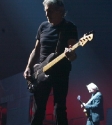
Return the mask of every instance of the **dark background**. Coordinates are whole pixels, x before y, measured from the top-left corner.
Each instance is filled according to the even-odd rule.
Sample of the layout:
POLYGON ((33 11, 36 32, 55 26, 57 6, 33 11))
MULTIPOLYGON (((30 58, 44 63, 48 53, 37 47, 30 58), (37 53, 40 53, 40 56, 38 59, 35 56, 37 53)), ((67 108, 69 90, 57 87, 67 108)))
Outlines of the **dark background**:
MULTIPOLYGON (((111 98, 112 94, 111 88, 112 88, 112 34, 112 0, 100 0, 96 1, 90 0, 64 0, 67 12, 67 16, 66 18, 70 20, 76 24, 78 29, 79 37, 80 38, 86 33, 92 30, 96 31, 95 32, 95 36, 93 40, 85 45, 84 47, 80 47, 76 49, 76 51, 78 58, 72 63, 73 67, 70 78, 70 87, 68 97, 68 103, 67 101, 69 115, 68 116, 69 118, 76 117, 80 116, 81 111, 75 109, 80 109, 79 105, 76 99, 77 95, 82 95, 82 99, 86 102, 90 96, 87 91, 85 85, 91 82, 96 83, 99 87, 104 96, 104 101, 105 115, 106 117, 106 112, 108 108, 112 107, 112 102, 111 98)), ((0 0, 0 80, 4 79, 24 71, 26 65, 28 60, 29 55, 31 52, 35 44, 35 37, 38 27, 42 21, 46 20, 45 14, 43 10, 42 0, 9 0, 0 0)), ((106 122, 106 118, 105 120, 104 122, 106 122)))

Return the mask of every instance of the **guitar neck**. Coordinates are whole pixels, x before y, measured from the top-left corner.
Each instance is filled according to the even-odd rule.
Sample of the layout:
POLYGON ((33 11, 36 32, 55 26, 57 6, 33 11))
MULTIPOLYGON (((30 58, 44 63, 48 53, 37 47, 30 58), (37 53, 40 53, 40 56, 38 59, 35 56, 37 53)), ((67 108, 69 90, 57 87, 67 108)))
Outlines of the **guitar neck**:
POLYGON ((83 102, 81 101, 83 100, 78 99, 79 102, 84 106, 83 102))
MULTIPOLYGON (((46 72, 48 70, 57 63, 65 57, 65 53, 63 53, 57 57, 50 62, 46 65, 43 67, 43 72, 46 72)), ((74 50, 81 44, 77 43, 74 45, 73 45, 71 49, 74 50)))
POLYGON ((80 99, 79 101, 83 106, 83 103, 80 99))

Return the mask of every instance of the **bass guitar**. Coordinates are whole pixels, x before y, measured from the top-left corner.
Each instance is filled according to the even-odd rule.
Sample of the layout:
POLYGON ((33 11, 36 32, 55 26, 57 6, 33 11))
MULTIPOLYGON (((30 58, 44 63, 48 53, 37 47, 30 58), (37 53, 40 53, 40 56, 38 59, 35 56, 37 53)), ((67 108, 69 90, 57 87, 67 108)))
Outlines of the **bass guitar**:
MULTIPOLYGON (((50 74, 48 73, 47 72, 52 69, 53 66, 60 61, 65 57, 65 53, 63 52, 61 55, 57 56, 56 57, 55 53, 52 53, 40 64, 33 65, 35 66, 33 68, 32 71, 31 75, 32 73, 31 78, 31 79, 27 81, 28 89, 31 90, 29 91, 33 93, 38 84, 44 81, 49 79, 50 74)), ((87 42, 92 40, 93 38, 93 32, 89 32, 89 34, 83 34, 85 35, 81 38, 79 40, 75 45, 73 45, 71 49, 72 49, 73 52, 78 46, 84 46, 87 42)))

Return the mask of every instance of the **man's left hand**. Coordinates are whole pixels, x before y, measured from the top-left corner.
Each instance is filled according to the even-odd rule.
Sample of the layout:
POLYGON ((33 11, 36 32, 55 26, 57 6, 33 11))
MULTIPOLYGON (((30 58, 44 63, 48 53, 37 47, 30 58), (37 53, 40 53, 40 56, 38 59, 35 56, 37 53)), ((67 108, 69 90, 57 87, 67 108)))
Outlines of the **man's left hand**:
POLYGON ((66 57, 69 61, 73 61, 76 57, 76 55, 74 51, 73 52, 72 47, 68 48, 65 48, 65 51, 64 52, 66 57))

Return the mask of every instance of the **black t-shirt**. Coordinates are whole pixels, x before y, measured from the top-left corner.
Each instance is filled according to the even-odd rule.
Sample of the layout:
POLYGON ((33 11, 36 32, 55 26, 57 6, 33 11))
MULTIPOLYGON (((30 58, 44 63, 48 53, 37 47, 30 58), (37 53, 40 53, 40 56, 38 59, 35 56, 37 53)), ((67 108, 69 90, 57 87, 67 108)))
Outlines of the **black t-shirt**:
MULTIPOLYGON (((68 47, 68 43, 67 43, 69 39, 74 39, 78 40, 77 29, 77 28, 72 22, 68 21, 67 22, 64 18, 63 21, 59 24, 55 26, 54 26, 47 21, 46 21, 42 23, 41 24, 38 29, 36 37, 36 40, 37 38, 40 42, 40 62, 42 62, 47 58, 49 54, 54 53, 55 53, 56 48, 58 40, 60 45, 59 48, 59 54, 63 53, 66 46, 67 47, 68 47)), ((62 67, 62 70, 66 65, 66 68, 70 70, 71 66, 71 62, 66 59, 63 59, 62 63, 59 63, 59 67, 62 67)))

